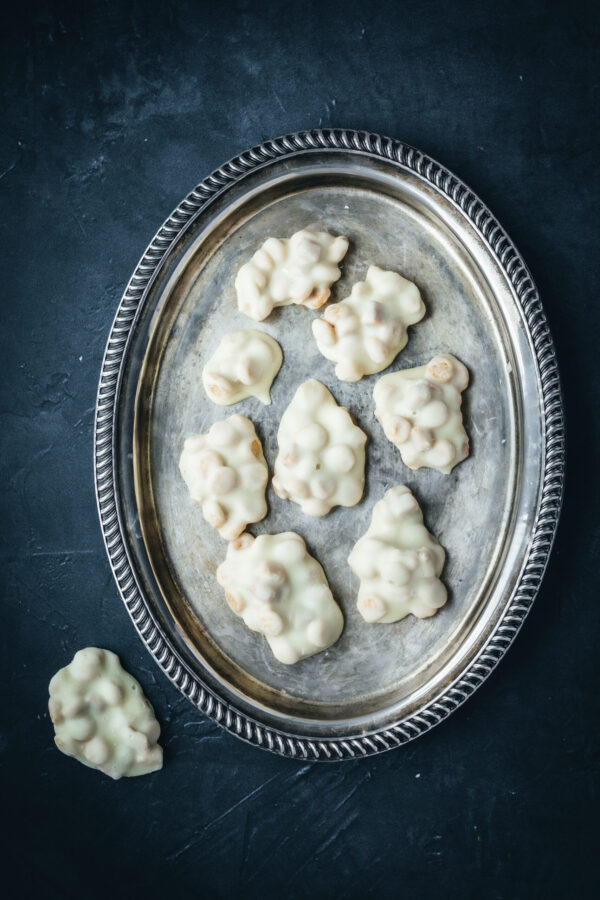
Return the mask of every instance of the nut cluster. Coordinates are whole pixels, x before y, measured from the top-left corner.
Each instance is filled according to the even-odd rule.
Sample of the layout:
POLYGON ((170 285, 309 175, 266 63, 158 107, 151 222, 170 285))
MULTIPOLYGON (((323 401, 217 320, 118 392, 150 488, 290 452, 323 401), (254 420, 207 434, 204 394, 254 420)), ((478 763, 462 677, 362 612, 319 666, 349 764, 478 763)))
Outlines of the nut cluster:
POLYGON ((162 749, 157 743, 160 732, 160 726, 138 682, 122 668, 118 656, 107 650, 89 647, 77 652, 69 665, 61 669, 53 676, 49 686, 49 711, 56 732, 55 743, 61 751, 90 767, 98 769, 114 779, 124 776, 136 776, 156 771, 162 767, 162 749))
POLYGON ((268 238, 248 262, 241 266, 235 280, 238 306, 241 311, 257 321, 262 321, 270 315, 274 307, 298 304, 314 309, 320 308, 329 298, 331 284, 338 280, 341 274, 338 264, 346 254, 349 240, 344 236, 335 237, 325 232, 314 232, 301 229, 288 239, 268 238))
POLYGON ((357 604, 360 613, 367 622, 393 623, 411 613, 420 619, 433 615, 446 601, 447 596, 445 587, 438 577, 443 567, 445 552, 424 526, 422 513, 411 491, 405 485, 399 485, 386 492, 383 498, 375 504, 369 528, 355 545, 348 558, 349 566, 361 578, 357 604))
POLYGON ((343 617, 331 593, 322 567, 307 551, 303 539, 293 531, 274 535, 261 535, 256 538, 246 533, 229 544, 226 557, 217 570, 217 580, 224 587, 227 603, 249 628, 264 635, 275 657, 284 664, 292 664, 327 648, 337 641, 343 627, 343 617))
POLYGON ((282 351, 276 340, 264 332, 251 329, 231 331, 223 337, 216 351, 204 367, 202 375, 205 390, 210 399, 220 405, 231 405, 252 396, 256 397, 267 406, 271 403, 270 388, 273 381, 282 364, 282 351))
POLYGON ((395 272, 382 270, 376 266, 370 266, 365 281, 356 283, 353 287, 350 296, 338 303, 328 306, 322 317, 313 321, 312 331, 320 351, 326 358, 336 362, 335 372, 340 381, 357 382, 366 374, 371 374, 381 371, 389 365, 406 344, 408 339, 407 326, 415 324, 422 319, 425 313, 425 306, 416 285, 395 272))
POLYGON ((290 499, 299 504, 305 514, 317 517, 325 515, 336 505, 353 506, 360 501, 364 487, 364 475, 366 434, 353 422, 347 409, 340 407, 326 387, 312 378, 300 386, 282 417, 278 432, 279 453, 276 459, 273 489, 282 499, 290 499))
POLYGON ((404 463, 411 469, 430 467, 447 474, 469 454, 469 441, 463 425, 461 409, 461 394, 468 385, 469 375, 465 366, 452 355, 435 356, 426 366, 394 372, 380 378, 374 389, 375 415, 381 424, 387 437, 399 448, 404 463))
POLYGON ((213 424, 207 434, 188 437, 185 442, 179 465, 181 473, 188 487, 192 500, 201 505, 203 516, 226 540, 232 540, 243 532, 247 524, 260 521, 267 513, 265 491, 268 478, 268 468, 253 423, 246 417, 237 414, 213 424))

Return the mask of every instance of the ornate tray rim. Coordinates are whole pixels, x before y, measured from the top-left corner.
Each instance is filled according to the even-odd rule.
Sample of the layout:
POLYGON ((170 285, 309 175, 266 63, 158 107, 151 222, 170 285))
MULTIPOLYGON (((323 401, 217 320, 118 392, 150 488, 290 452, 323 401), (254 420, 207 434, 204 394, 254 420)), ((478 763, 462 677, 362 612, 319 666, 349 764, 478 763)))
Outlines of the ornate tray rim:
POLYGON ((94 434, 94 462, 96 495, 102 533, 111 568, 124 604, 143 642, 166 675, 194 705, 240 739, 287 757, 314 760, 343 760, 372 755, 407 743, 441 722, 465 701, 491 673, 519 632, 538 591, 553 543, 562 503, 565 459, 564 417, 557 361, 544 310, 529 270, 509 237, 481 200, 459 179, 426 154, 402 142, 371 133, 345 129, 319 129, 288 134, 256 146, 235 157, 216 170, 185 197, 158 230, 140 260, 126 288, 113 321, 102 364, 97 397, 94 434), (128 340, 138 311, 158 270, 190 221, 213 196, 239 180, 251 170, 277 159, 325 149, 364 153, 404 167, 422 177, 457 204, 487 244, 510 283, 521 306, 537 363, 543 412, 544 457, 542 489, 524 567, 509 602, 494 631, 484 641, 459 679, 421 710, 383 730, 353 738, 315 739, 293 736, 280 729, 264 725, 219 698, 187 666, 161 628, 143 592, 128 555, 125 531, 118 504, 115 439, 121 378, 127 355, 128 340))

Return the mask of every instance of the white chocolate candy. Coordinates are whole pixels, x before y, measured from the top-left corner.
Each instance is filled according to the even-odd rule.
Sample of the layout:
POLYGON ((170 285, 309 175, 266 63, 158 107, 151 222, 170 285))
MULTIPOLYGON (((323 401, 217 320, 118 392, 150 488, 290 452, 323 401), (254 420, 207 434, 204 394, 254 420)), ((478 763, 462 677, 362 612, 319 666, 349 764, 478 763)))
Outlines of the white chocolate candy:
POLYGON ((394 272, 383 270, 373 265, 368 268, 366 281, 354 284, 350 296, 338 303, 328 306, 322 317, 312 322, 312 331, 320 351, 326 358, 335 362, 335 373, 341 381, 356 382, 365 375, 376 373, 387 367, 405 346, 408 340, 407 327, 420 321, 425 313, 425 306, 416 285, 394 272))
POLYGON ((364 477, 366 435, 353 421, 347 409, 340 407, 325 386, 312 378, 300 386, 282 417, 277 435, 279 450, 274 469, 273 488, 279 497, 297 502, 305 514, 316 517, 324 516, 335 506, 354 506, 360 501, 364 487, 364 477))
POLYGON ((336 642, 343 628, 343 616, 331 593, 322 567, 307 551, 303 538, 292 531, 273 535, 261 535, 255 538, 245 533, 229 544, 226 557, 217 570, 217 581, 223 586, 228 604, 250 629, 264 635, 275 657, 284 664, 291 664, 322 651, 336 642))
POLYGON ((463 425, 461 409, 461 392, 468 386, 469 374, 465 366, 451 354, 434 357, 427 366, 393 372, 380 378, 374 388, 375 414, 389 440, 399 448, 403 462, 411 469, 430 467, 446 474, 469 455, 469 441, 463 425))
POLYGON ((161 769, 163 760, 162 749, 157 743, 160 732, 160 726, 138 682, 122 668, 118 656, 110 651, 89 647, 77 652, 69 665, 59 670, 49 682, 49 711, 55 730, 55 744, 62 752, 77 759, 85 765, 99 770, 113 778, 142 775, 161 769))
POLYGON ((252 396, 257 397, 264 405, 271 404, 270 387, 282 363, 282 351, 276 340, 262 331, 247 329, 230 332, 224 336, 217 349, 204 368, 202 375, 205 390, 210 399, 221 405, 231 405, 252 396))
POLYGON ((411 491, 403 484, 389 490, 374 506, 371 523, 366 533, 358 540, 348 558, 349 565, 360 579, 357 607, 366 622, 391 623, 411 614, 421 619, 431 616, 445 604, 447 597, 446 588, 438 578, 444 565, 445 552, 424 526, 422 512, 411 491))
POLYGON ((268 468, 253 423, 246 417, 237 414, 213 424, 206 435, 197 435, 186 438, 180 460, 179 467, 193 501, 201 505, 204 518, 225 540, 232 540, 243 532, 247 524, 258 522, 267 514, 265 491, 268 478, 268 468))
POLYGON ((325 232, 316 232, 301 230, 288 239, 268 238, 250 260, 241 267, 236 277, 235 283, 239 310, 257 321, 265 320, 275 307, 299 304, 314 310, 320 308, 329 298, 331 285, 341 277, 338 265, 348 250, 348 238, 340 236, 335 237, 325 232))

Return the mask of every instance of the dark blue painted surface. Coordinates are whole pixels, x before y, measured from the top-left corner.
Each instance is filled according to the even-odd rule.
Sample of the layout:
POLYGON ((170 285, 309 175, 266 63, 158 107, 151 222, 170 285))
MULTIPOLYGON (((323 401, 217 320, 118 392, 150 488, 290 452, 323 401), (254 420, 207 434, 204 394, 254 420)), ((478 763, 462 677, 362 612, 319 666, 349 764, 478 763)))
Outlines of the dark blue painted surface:
POLYGON ((173 897, 451 897, 519 898, 592 897, 596 889, 598 770, 598 416, 597 207, 597 72, 598 18, 592 3, 477 2, 441 3, 181 3, 20 3, 4 16, 1 57, 4 109, 0 145, 1 245, 3 253, 0 407, 3 619, 1 762, 4 830, 2 876, 11 897, 154 897, 170 889, 173 897), (488 683, 444 725, 401 751, 343 766, 302 765, 259 752, 230 737, 193 710, 159 672, 135 635, 112 580, 99 533, 92 481, 92 426, 97 378, 108 329, 125 282, 143 249, 167 213, 198 180, 230 156, 267 137, 316 125, 356 127, 386 133, 416 145, 454 170, 491 206, 529 262, 545 302, 558 347, 568 411, 570 466, 564 520, 542 592, 516 644, 488 683), (48 679, 88 643, 112 648, 144 686, 163 724, 166 767, 156 776, 114 783, 54 751, 46 707, 48 679))

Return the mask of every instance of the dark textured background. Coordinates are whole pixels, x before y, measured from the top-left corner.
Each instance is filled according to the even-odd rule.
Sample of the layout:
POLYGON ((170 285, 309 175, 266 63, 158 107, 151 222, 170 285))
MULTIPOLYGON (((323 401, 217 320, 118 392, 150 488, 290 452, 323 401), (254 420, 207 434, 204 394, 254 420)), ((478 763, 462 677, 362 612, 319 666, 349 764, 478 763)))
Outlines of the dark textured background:
POLYGON ((319 897, 556 898, 597 896, 599 671, 598 352, 597 206, 598 18, 592 3, 477 2, 443 3, 193 3, 140 1, 128 3, 16 3, 2 23, 1 245, 4 258, 0 334, 0 456, 3 588, 1 769, 3 822, 1 883, 11 885, 7 897, 156 897, 319 897), (137 638, 112 581, 97 522, 92 473, 92 428, 98 371, 112 316, 134 264, 163 219, 195 182, 235 153, 270 136, 317 125, 370 129, 413 143, 455 171, 488 203, 523 252, 539 285, 557 343, 567 405, 570 453, 566 503, 557 543, 541 594, 519 638, 496 673, 447 723, 403 749, 362 762, 333 766, 298 764, 250 748, 195 712, 161 674, 137 638), (48 679, 88 643, 113 648, 144 686, 163 725, 166 768, 155 776, 113 783, 56 752, 46 711, 48 679))

